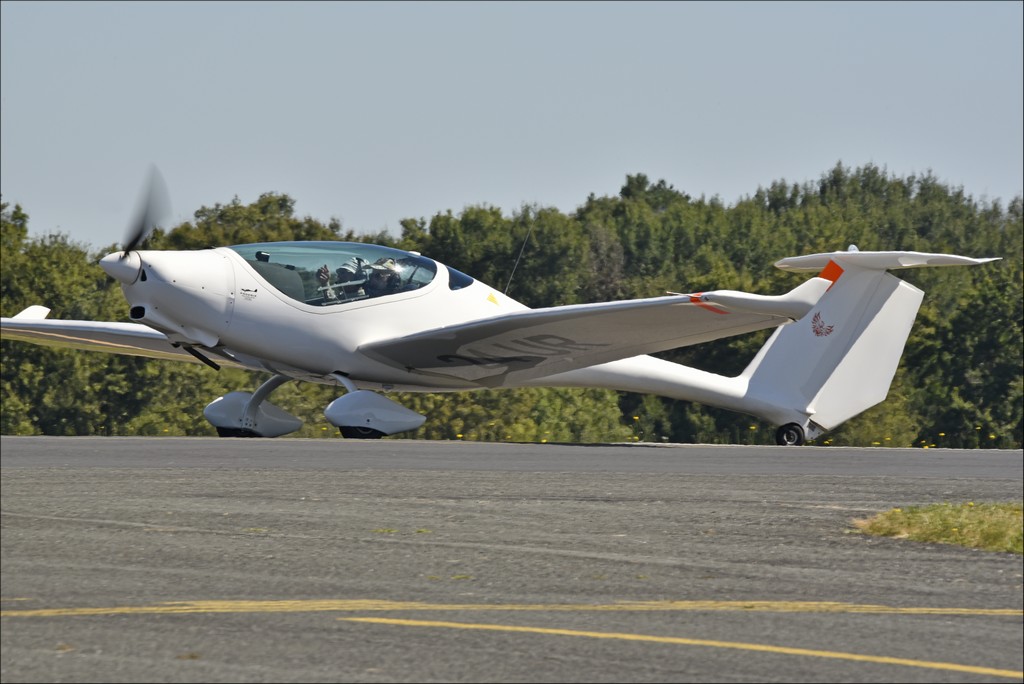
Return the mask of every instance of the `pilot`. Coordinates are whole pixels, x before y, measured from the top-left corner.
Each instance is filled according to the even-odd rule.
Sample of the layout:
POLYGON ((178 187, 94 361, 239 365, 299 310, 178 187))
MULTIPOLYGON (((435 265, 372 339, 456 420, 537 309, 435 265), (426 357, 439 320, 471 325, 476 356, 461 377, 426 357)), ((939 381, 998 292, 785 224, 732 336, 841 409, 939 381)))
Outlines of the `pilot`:
POLYGON ((398 292, 401 286, 401 280, 395 260, 391 258, 381 258, 369 266, 369 277, 365 287, 366 293, 369 297, 374 297, 398 292))
MULTIPOLYGON (((368 294, 363 288, 358 286, 366 277, 366 271, 372 268, 362 257, 353 256, 334 272, 334 282, 339 284, 351 282, 356 289, 348 288, 346 293, 342 294, 340 298, 344 298, 368 294)), ((332 274, 328 266, 324 264, 318 270, 316 275, 324 294, 324 304, 333 303, 339 301, 339 294, 334 287, 331 287, 332 274)))

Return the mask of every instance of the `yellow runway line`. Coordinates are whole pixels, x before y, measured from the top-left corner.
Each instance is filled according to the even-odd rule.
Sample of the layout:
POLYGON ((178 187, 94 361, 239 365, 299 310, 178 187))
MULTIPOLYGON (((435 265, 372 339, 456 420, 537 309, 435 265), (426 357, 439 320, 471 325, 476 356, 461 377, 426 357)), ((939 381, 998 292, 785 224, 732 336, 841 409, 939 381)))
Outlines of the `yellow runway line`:
POLYGON ((733 649, 802 656, 825 658, 961 672, 1018 679, 1024 678, 1024 672, 938 662, 805 649, 747 643, 632 634, 582 631, 562 629, 526 627, 517 626, 376 618, 354 618, 338 618, 343 621, 391 625, 496 631, 582 637, 733 649))

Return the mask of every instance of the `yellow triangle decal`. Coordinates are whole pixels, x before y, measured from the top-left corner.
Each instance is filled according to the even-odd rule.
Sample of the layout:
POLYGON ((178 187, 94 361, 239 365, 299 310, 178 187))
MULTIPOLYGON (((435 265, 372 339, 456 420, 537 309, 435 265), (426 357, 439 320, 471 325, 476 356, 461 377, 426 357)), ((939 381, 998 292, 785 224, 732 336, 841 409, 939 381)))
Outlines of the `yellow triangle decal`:
POLYGON ((493 292, 492 291, 487 298, 487 300, 495 305, 499 305, 499 303, 493 292))

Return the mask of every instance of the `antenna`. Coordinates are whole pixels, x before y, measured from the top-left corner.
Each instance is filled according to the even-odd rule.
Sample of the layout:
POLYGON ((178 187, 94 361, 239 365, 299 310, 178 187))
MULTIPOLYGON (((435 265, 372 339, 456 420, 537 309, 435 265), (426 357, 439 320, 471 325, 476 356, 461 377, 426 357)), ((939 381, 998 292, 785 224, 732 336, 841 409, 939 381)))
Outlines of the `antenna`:
POLYGON ((511 282, 519 262, 523 255, 526 246, 532 233, 533 225, 531 224, 528 233, 524 241, 507 283, 503 294, 507 295, 511 282))

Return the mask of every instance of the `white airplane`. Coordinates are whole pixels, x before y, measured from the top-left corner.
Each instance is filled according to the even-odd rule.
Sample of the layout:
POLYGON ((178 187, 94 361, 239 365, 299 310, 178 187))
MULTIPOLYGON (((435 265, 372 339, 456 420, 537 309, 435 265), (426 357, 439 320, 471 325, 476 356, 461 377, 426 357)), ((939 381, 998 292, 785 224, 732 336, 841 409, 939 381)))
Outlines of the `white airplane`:
POLYGON ((0 322, 1 338, 55 346, 248 369, 273 374, 254 392, 230 392, 206 406, 203 414, 221 436, 275 437, 299 430, 302 421, 267 401, 269 393, 290 379, 341 386, 348 392, 325 407, 325 416, 345 437, 374 438, 419 428, 426 418, 383 396, 388 392, 440 392, 529 386, 606 388, 694 401, 746 413, 778 425, 776 440, 779 445, 800 445, 885 399, 924 293, 886 272, 890 269, 982 264, 996 259, 901 251, 863 252, 855 250, 785 258, 774 265, 788 271, 817 273, 786 294, 771 296, 723 290, 622 301, 531 309, 461 272, 418 253, 367 244, 329 241, 257 243, 190 251, 150 251, 137 249, 152 227, 151 212, 145 210, 122 250, 103 257, 99 265, 122 285, 132 323, 46 319, 50 309, 36 305, 0 322), (740 376, 726 377, 648 356, 654 353, 769 328, 777 329, 740 376))

